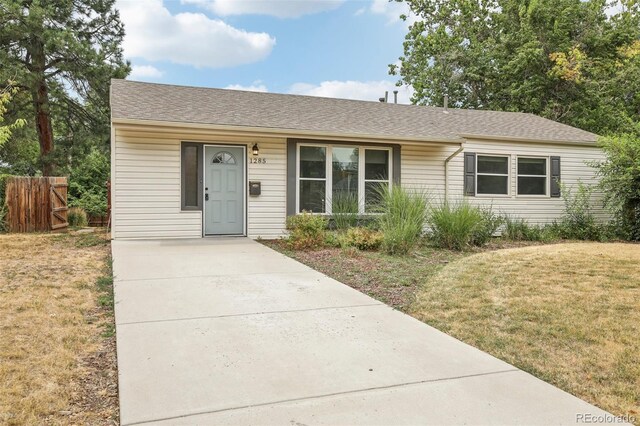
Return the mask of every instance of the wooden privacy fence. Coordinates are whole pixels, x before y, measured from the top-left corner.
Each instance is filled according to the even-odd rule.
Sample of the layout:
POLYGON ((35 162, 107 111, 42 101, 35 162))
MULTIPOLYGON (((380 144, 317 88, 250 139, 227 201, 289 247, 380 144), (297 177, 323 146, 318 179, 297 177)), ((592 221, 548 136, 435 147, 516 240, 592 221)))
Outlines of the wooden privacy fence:
POLYGON ((7 179, 5 188, 7 211, 6 224, 8 232, 31 232, 59 230, 67 227, 67 177, 11 177, 7 179))

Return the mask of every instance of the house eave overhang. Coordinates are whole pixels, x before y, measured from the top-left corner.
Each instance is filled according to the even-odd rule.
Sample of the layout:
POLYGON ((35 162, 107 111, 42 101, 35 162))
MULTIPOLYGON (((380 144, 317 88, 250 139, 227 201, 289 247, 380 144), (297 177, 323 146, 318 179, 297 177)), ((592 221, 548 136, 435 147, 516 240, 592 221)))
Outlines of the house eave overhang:
POLYGON ((338 133, 280 128, 258 127, 215 124, 150 120, 122 118, 112 118, 111 124, 121 126, 145 126, 170 129, 192 129, 215 132, 217 134, 226 134, 241 135, 253 137, 276 137, 323 140, 388 143, 392 142, 410 144, 459 145, 465 140, 461 138, 450 139, 442 138, 421 138, 401 136, 351 133, 338 133))
POLYGON ((556 140, 529 138, 506 136, 501 136, 481 134, 470 134, 464 133, 459 135, 466 141, 476 140, 481 141, 515 142, 528 143, 546 144, 561 145, 580 146, 597 147, 598 145, 596 140, 591 141, 587 140, 556 140))

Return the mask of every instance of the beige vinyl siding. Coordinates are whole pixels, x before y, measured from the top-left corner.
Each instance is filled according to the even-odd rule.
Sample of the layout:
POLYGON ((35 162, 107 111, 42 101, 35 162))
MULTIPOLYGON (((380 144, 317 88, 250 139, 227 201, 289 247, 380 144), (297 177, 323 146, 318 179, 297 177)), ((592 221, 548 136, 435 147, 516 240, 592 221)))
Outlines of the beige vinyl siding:
MULTIPOLYGON (((575 193, 579 180, 586 184, 592 185, 598 182, 594 169, 587 164, 591 161, 604 159, 604 153, 597 147, 515 142, 469 141, 465 143, 464 151, 456 156, 449 164, 449 183, 450 199, 454 200, 464 198, 472 204, 480 206, 490 206, 494 212, 508 215, 517 218, 522 218, 532 223, 542 224, 551 222, 560 218, 564 212, 565 207, 563 198, 552 198, 548 196, 517 196, 516 164, 518 156, 548 157, 553 156, 561 156, 561 182, 575 193), (481 155, 486 154, 509 155, 510 175, 510 196, 487 196, 483 195, 469 196, 463 196, 463 152, 474 152, 481 155)), ((595 191, 592 201, 594 212, 600 221, 608 220, 609 215, 602 206, 602 194, 595 191)))
MULTIPOLYGON (((258 141, 260 152, 259 156, 268 162, 264 164, 249 164, 248 171, 248 181, 261 181, 261 196, 248 196, 248 224, 247 233, 249 237, 269 239, 277 238, 284 235, 286 224, 286 139, 280 140, 266 140, 258 141)), ((248 147, 249 156, 251 156, 251 143, 248 147)))
POLYGON ((258 197, 248 197, 247 232, 249 237, 275 238, 283 235, 286 217, 286 140, 277 138, 244 138, 226 135, 217 135, 213 132, 195 129, 134 125, 114 125, 114 139, 112 143, 112 171, 113 193, 112 198, 113 220, 113 235, 115 239, 156 238, 198 238, 202 236, 202 211, 181 211, 181 180, 180 145, 183 140, 215 144, 239 144, 247 146, 249 157, 252 144, 259 143, 261 158, 266 159, 267 164, 247 164, 247 177, 249 181, 256 180, 262 182, 262 194, 258 197))
POLYGON ((404 188, 413 189, 425 194, 432 202, 439 202, 444 200, 445 174, 444 162, 446 158, 455 152, 458 148, 457 146, 419 145, 403 145, 401 149, 401 183, 404 188))
MULTIPOLYGON (((181 195, 180 142, 185 141, 245 145, 250 158, 252 145, 258 142, 261 157, 267 163, 247 164, 248 181, 261 181, 262 193, 259 197, 247 197, 247 236, 254 238, 277 238, 286 234, 286 138, 241 136, 193 127, 159 126, 124 124, 115 124, 112 131, 112 180, 113 236, 117 239, 142 238, 197 238, 202 236, 202 213, 198 211, 181 211, 181 195)), ((596 182, 594 171, 586 162, 603 158, 602 152, 596 147, 518 142, 469 140, 464 144, 465 150, 456 155, 449 164, 449 200, 465 199, 475 205, 490 206, 495 212, 525 219, 533 223, 547 223, 560 218, 564 210, 563 198, 516 196, 516 156, 561 156, 562 182, 574 189, 579 179, 591 184, 596 182), (480 154, 510 155, 510 179, 511 195, 503 197, 463 197, 463 161, 464 151, 480 154)), ((418 190, 428 195, 431 203, 439 203, 444 200, 445 176, 445 160, 458 149, 458 145, 404 143, 401 147, 401 182, 404 187, 418 190)), ((597 193, 593 203, 600 218, 606 220, 607 214, 601 207, 601 195, 597 193)))

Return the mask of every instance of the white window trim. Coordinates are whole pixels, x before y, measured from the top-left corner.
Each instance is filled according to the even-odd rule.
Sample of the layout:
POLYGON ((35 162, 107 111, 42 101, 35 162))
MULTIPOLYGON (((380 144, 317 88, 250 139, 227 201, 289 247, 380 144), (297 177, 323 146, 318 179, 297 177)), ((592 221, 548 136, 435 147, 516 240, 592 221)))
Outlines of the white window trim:
POLYGON ((295 207, 296 214, 301 213, 300 208, 300 180, 313 180, 325 182, 325 212, 313 214, 331 215, 332 211, 333 174, 332 175, 333 152, 333 148, 358 148, 358 194, 359 214, 374 214, 365 212, 365 182, 376 182, 387 183, 392 189, 393 181, 393 148, 384 146, 379 147, 367 145, 347 144, 307 143, 298 143, 296 147, 296 200, 295 207), (325 178, 300 178, 300 148, 305 146, 316 147, 325 147, 325 178), (371 150, 388 151, 389 158, 388 180, 365 179, 365 150, 371 150))
POLYGON ((550 156, 523 155, 517 155, 516 158, 516 165, 515 182, 516 190, 515 195, 519 198, 550 198, 550 156), (544 177, 546 181, 545 184, 545 194, 519 194, 518 179, 520 177, 535 177, 539 178, 544 177), (518 158, 539 159, 544 159, 546 164, 546 175, 520 175, 518 170, 519 166, 518 158))
POLYGON ((475 176, 475 193, 476 197, 487 197, 494 198, 499 197, 504 198, 508 198, 512 196, 512 175, 511 171, 512 167, 511 162, 512 160, 511 155, 507 154, 481 153, 476 153, 475 176), (478 175, 485 176, 496 176, 507 177, 507 193, 505 194, 478 193, 478 175), (478 163, 479 157, 499 157, 506 158, 508 167, 507 174, 493 173, 478 173, 478 163))
POLYGON ((307 143, 303 144, 297 144, 296 151, 296 214, 301 213, 300 208, 300 183, 301 179, 311 181, 325 181, 325 213, 314 213, 317 214, 328 214, 327 206, 329 205, 327 197, 330 177, 329 172, 330 165, 328 160, 329 156, 329 145, 325 144, 318 144, 307 143), (321 147, 325 147, 325 178, 300 178, 300 146, 321 147))

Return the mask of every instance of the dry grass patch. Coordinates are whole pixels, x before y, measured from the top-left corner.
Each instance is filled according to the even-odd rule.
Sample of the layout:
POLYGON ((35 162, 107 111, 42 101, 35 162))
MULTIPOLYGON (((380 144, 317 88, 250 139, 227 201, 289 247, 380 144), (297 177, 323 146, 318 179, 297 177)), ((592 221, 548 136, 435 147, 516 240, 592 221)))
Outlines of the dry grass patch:
POLYGON ((571 243, 511 249, 482 253, 451 263, 422 286, 409 313, 449 334, 492 354, 612 413, 640 418, 640 244, 571 243))
POLYGON ((294 250, 283 240, 266 240, 262 243, 291 257, 329 276, 397 309, 405 310, 412 304, 416 290, 425 280, 451 261, 467 255, 463 253, 439 249, 423 246, 419 247, 410 254, 401 256, 392 256, 381 252, 371 251, 361 251, 352 247, 347 249, 335 248, 326 248, 314 251, 300 250, 294 250))
POLYGON ((104 234, 12 234, 0 236, 0 384, 0 424, 111 424, 117 420, 117 398, 115 360, 112 329, 107 326, 113 322, 108 301, 101 306, 98 301, 108 299, 109 285, 99 289, 95 282, 105 275, 110 243, 104 234))

